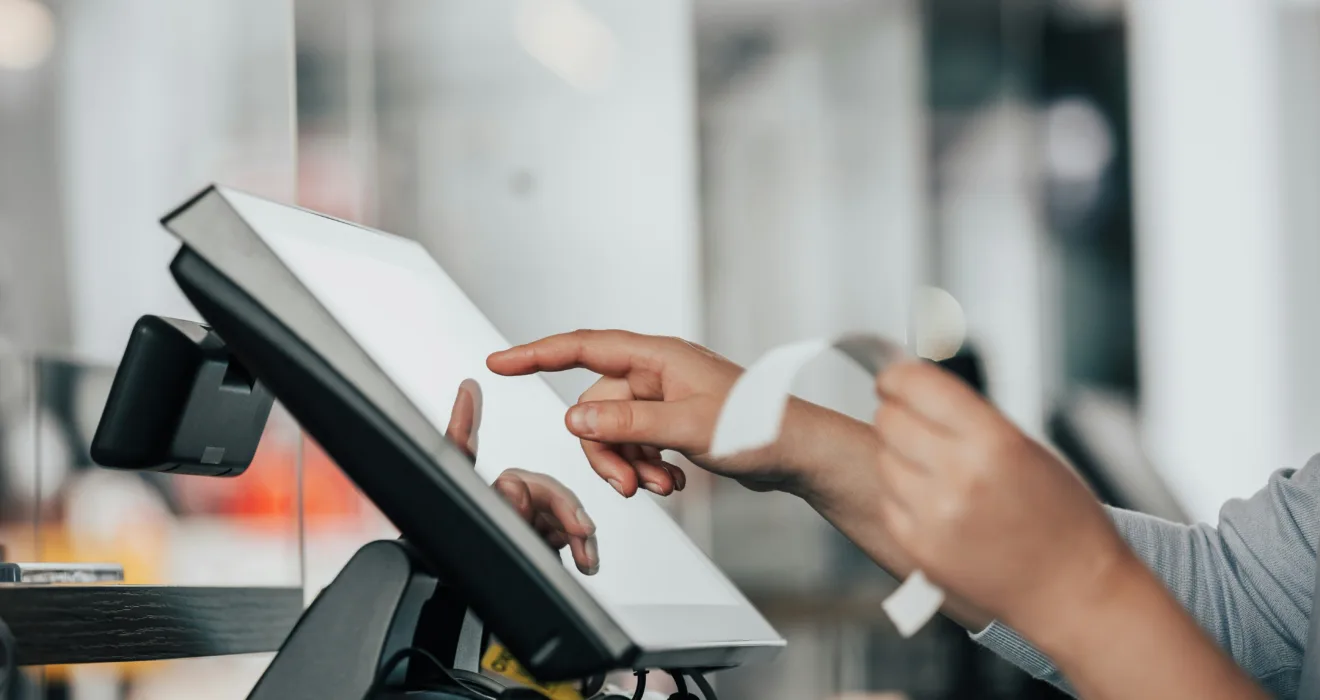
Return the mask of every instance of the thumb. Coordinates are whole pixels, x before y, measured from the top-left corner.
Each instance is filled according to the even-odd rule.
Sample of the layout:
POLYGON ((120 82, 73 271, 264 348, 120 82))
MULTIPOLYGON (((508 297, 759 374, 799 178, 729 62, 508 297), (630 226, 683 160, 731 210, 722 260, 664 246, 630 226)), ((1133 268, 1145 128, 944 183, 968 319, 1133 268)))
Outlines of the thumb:
POLYGON ((670 449, 686 453, 701 453, 709 448, 718 407, 708 398, 693 397, 674 402, 625 400, 583 402, 571 408, 565 418, 569 431, 580 438, 596 442, 645 445, 661 449, 670 449))

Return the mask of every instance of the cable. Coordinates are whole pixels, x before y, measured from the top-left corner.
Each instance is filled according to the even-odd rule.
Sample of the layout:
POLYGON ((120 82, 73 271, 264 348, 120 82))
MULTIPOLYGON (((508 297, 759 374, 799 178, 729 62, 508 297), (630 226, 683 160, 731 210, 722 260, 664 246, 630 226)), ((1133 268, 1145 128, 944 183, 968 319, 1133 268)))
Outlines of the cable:
POLYGON ((493 697, 500 697, 502 693, 516 686, 511 686, 495 679, 484 675, 478 672, 452 668, 447 670, 458 681, 483 689, 486 695, 493 697))
POLYGON ((548 700, 545 695, 534 689, 523 687, 507 688, 498 695, 498 700, 548 700))
POLYGON ((398 650, 382 667, 367 696, 372 696, 382 688, 386 679, 408 657, 419 657, 425 660, 454 686, 482 698, 493 700, 547 700, 545 695, 534 689, 525 687, 503 687, 494 681, 479 674, 463 671, 457 671, 447 668, 433 655, 424 649, 413 647, 398 650))
POLYGON ((665 672, 671 676, 675 682, 677 691, 680 696, 687 696, 688 694, 687 684, 685 679, 684 672, 676 669, 665 669, 665 672))
POLYGON ((702 674, 692 670, 689 674, 697 687, 701 692, 704 700, 718 700, 717 696, 708 679, 702 674))
POLYGON ((637 679, 637 685, 632 700, 642 700, 646 689, 646 680, 648 671, 644 670, 639 670, 634 672, 637 679))
POLYGON ((412 657, 420 657, 428 662, 453 684, 457 687, 480 696, 490 697, 490 693, 486 691, 475 687, 457 678, 433 655, 424 649, 416 647, 409 647, 400 650, 391 656, 378 672, 367 696, 372 696, 381 690, 388 678, 403 661, 412 657))
POLYGON ((579 692, 585 698, 591 698, 600 694, 606 682, 606 676, 602 673, 583 680, 580 685, 579 692))

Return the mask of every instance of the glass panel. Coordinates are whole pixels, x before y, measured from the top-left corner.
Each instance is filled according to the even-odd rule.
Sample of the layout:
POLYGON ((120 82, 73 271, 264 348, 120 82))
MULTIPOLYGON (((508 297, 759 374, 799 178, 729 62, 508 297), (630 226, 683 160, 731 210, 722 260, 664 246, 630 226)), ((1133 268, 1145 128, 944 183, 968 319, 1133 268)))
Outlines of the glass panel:
MULTIPOLYGON (((302 434, 287 413, 276 404, 251 468, 239 478, 223 479, 101 469, 91 462, 88 451, 115 371, 112 367, 47 357, 28 358, 6 358, 2 365, 19 393, 21 377, 29 387, 26 404, 3 414, 3 508, 0 512, 0 540, 6 547, 10 561, 107 562, 122 565, 125 583, 222 586, 300 586, 301 564, 298 463, 302 434)), ((169 679, 179 677, 216 676, 207 686, 230 689, 221 697, 240 697, 265 663, 246 657, 191 664, 189 674, 179 674, 170 663, 116 664, 47 669, 45 675, 52 690, 71 689, 74 697, 97 697, 95 688, 144 685, 135 698, 177 698, 169 679)))
MULTIPOLYGON (((42 510, 40 475, 37 460, 39 430, 35 419, 37 394, 36 367, 31 358, 9 345, 0 345, 0 561, 33 561, 38 559, 39 541, 38 513, 42 510)), ((16 678, 10 693, 15 700, 43 697, 45 669, 25 669, 16 678)))
POLYGON ((43 51, 22 64, 6 66, 0 54, 0 206, 0 243, 8 254, 0 268, 0 332, 21 347, 51 350, 107 363, 117 361, 132 322, 142 313, 192 315, 165 268, 176 246, 155 222, 206 184, 216 181, 288 201, 293 200, 295 172, 293 131, 292 15, 291 2, 130 0, 112 5, 76 0, 49 6, 37 0, 11 0, 3 5, 7 35, 45 42, 43 51))
MULTIPOLYGON (((0 539, 10 559, 122 563, 129 583, 301 587, 299 452, 302 439, 293 421, 277 406, 253 466, 239 479, 211 479, 103 470, 92 465, 87 451, 129 330, 142 313, 199 318, 171 281, 167 266, 177 246, 156 221, 213 180, 290 202, 295 190, 293 21, 292 0, 127 0, 110 4, 85 0, 5 0, 0 6, 0 154, 0 337, 19 350, 0 356, 0 539)), ((19 697, 121 698, 242 697, 260 672, 263 656, 200 661, 36 669, 48 686, 21 688, 19 697), (186 677, 188 691, 166 681, 186 677)))
POLYGON ((37 555, 38 473, 35 462, 37 427, 33 419, 36 390, 35 369, 30 359, 12 348, 0 348, 0 546, 3 550, 0 561, 33 560, 37 555))

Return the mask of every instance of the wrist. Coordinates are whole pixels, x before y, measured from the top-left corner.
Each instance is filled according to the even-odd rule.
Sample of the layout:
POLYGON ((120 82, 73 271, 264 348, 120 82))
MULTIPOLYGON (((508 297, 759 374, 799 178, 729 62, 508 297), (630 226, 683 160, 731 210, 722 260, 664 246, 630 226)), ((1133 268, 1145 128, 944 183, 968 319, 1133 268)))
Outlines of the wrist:
POLYGON ((1019 630, 1047 654, 1082 697, 1168 697, 1176 692, 1181 697, 1216 698, 1264 698, 1263 692, 1204 631, 1163 585, 1134 555, 1113 570, 1104 595, 1078 601, 1071 612, 1061 611, 1061 618, 1052 625, 1034 628, 1033 633, 1019 630))
POLYGON ((829 409, 795 397, 790 399, 777 452, 774 456, 779 469, 789 476, 786 490, 808 501, 819 510, 847 492, 846 484, 866 475, 879 449, 878 438, 870 425, 829 409))
POLYGON ((1152 603, 1168 596, 1162 585, 1136 556, 1123 546, 1117 551, 1094 558, 1080 576, 1059 577, 1059 583, 1032 592, 1027 598, 1022 613, 1004 616, 1005 622, 1032 641, 1061 667, 1069 666, 1073 659, 1084 659, 1095 653, 1104 653, 1104 646, 1112 643, 1114 630, 1126 626, 1149 611, 1152 603))

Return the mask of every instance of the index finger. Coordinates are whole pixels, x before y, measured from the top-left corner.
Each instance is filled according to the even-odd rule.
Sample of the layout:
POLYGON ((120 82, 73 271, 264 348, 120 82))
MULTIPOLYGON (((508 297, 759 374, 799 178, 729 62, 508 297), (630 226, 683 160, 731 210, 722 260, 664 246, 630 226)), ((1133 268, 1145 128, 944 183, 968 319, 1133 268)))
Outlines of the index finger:
POLYGON ((877 392, 883 401, 898 401, 926 420, 955 433, 983 426, 997 419, 998 414, 987 402, 959 377, 933 364, 923 361, 905 361, 888 367, 878 375, 876 382, 877 392))
POLYGON ((622 377, 639 365, 646 366, 663 339, 619 330, 580 330, 567 333, 554 335, 490 355, 487 360, 487 367, 497 374, 508 376, 525 375, 543 371, 559 371, 578 368, 584 368, 605 376, 622 377))

